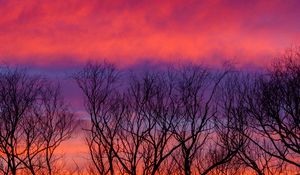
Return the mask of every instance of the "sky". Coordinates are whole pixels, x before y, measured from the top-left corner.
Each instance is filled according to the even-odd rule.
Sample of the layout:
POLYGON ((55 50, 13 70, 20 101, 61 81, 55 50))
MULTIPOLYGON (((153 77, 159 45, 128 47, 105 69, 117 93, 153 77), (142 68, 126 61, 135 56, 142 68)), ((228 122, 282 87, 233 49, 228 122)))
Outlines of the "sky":
MULTIPOLYGON (((80 90, 76 87, 75 83, 66 76, 90 60, 106 60, 112 62, 121 67, 144 69, 145 65, 152 68, 167 63, 175 63, 179 61, 198 62, 216 66, 227 60, 232 60, 242 65, 263 67, 269 64, 273 58, 283 53, 286 49, 300 45, 300 0, 161 0, 0 0, 0 63, 34 67, 35 72, 49 74, 51 78, 63 81, 63 93, 77 114, 84 114, 80 90)), ((69 141, 64 147, 71 154, 82 155, 77 152, 83 152, 87 150, 69 150, 69 141)), ((71 144, 82 145, 81 140, 73 140, 71 144)))
POLYGON ((300 1, 296 0, 213 0, 127 0, 45 0, 41 1, 31 0, 16 1, 12 0, 0 0, 0 60, 5 63, 20 64, 50 68, 67 67, 84 64, 88 60, 107 60, 126 67, 149 61, 158 63, 163 62, 175 62, 179 60, 198 62, 203 62, 214 65, 228 59, 233 59, 241 64, 262 65, 269 63, 272 58, 285 50, 298 44, 300 40, 300 1))

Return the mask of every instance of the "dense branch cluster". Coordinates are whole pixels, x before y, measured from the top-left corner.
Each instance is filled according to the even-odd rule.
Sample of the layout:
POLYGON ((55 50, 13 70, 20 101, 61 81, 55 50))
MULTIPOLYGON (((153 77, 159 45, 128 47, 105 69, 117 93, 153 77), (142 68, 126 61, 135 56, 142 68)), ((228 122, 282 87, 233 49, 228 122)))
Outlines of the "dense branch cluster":
MULTIPOLYGON (((141 72, 131 72, 118 70, 114 65, 107 63, 89 63, 82 69, 74 74, 73 78, 83 93, 85 109, 89 117, 88 125, 83 127, 85 134, 85 141, 89 155, 89 160, 84 172, 78 169, 77 174, 115 174, 146 175, 166 174, 203 175, 252 174, 265 175, 300 172, 300 56, 298 52, 294 52, 277 61, 268 71, 258 73, 239 71, 232 68, 216 70, 197 65, 185 65, 141 72)), ((55 152, 61 143, 70 138, 77 122, 73 114, 63 100, 59 86, 43 77, 34 76, 23 70, 19 69, 3 68, 0 74, 0 174, 8 175, 27 174, 67 174, 64 168, 59 166, 60 156, 55 152)))
POLYGON ((86 141, 90 151, 91 163, 88 171, 92 174, 183 174, 187 175, 196 174, 242 174, 246 173, 261 174, 276 174, 299 171, 300 166, 300 72, 299 55, 296 54, 284 59, 273 66, 269 71, 259 74, 242 72, 233 69, 220 71, 212 70, 201 66, 187 65, 129 75, 117 70, 113 65, 105 63, 101 64, 90 64, 73 76, 84 94, 86 109, 90 116, 91 124, 86 141))
POLYGON ((8 68, 2 68, 0 75, 0 174, 9 175, 26 174, 30 174, 34 175, 39 174, 55 174, 59 171, 58 163, 59 157, 53 153, 61 143, 70 137, 74 127, 75 122, 73 115, 63 101, 60 93, 59 86, 41 77, 29 75, 25 70, 8 68))

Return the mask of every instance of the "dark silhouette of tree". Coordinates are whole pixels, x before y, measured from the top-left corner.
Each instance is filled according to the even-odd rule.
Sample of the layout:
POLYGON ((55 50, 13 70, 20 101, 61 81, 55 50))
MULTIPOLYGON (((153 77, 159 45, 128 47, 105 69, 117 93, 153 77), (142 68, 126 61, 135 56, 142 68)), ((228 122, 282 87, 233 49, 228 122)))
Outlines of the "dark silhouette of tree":
POLYGON ((218 117, 218 107, 215 101, 215 95, 221 80, 226 76, 227 72, 219 74, 212 74, 206 69, 195 66, 187 66, 183 69, 171 68, 167 70, 151 71, 124 79, 122 83, 118 82, 120 74, 112 64, 95 64, 89 63, 83 70, 77 73, 74 77, 85 96, 85 105, 91 119, 91 126, 88 130, 87 144, 89 148, 92 164, 91 172, 95 174, 151 174, 170 173, 178 170, 190 175, 194 170, 201 174, 209 174, 232 159, 244 143, 238 132, 230 127, 234 122, 225 117, 218 117), (170 165, 176 165, 176 168, 171 168, 170 165))
MULTIPOLYGON (((92 164, 90 170, 91 174, 152 174, 183 174, 187 175, 196 174, 229 174, 254 173, 260 175, 275 174, 287 172, 289 166, 293 165, 299 168, 300 118, 300 60, 298 52, 294 52, 277 63, 268 71, 256 74, 230 69, 220 72, 199 66, 187 65, 160 70, 144 72, 121 78, 121 73, 113 65, 106 63, 101 64, 91 63, 73 76, 84 95, 86 109, 90 116, 90 125, 87 129, 86 141, 88 146, 92 164)), ((35 121, 40 117, 34 117, 35 121)))
POLYGON ((134 111, 141 120, 142 124, 140 130, 140 135, 143 139, 141 150, 141 158, 143 170, 142 174, 151 174, 153 175, 159 172, 164 161, 165 161, 171 156, 174 151, 180 147, 181 143, 178 143, 174 138, 174 134, 171 130, 176 122, 175 118, 178 112, 178 104, 175 98, 174 99, 175 87, 174 75, 170 72, 166 71, 156 72, 148 72, 140 77, 133 78, 133 82, 131 84, 131 97, 134 104, 134 111))
POLYGON ((236 135, 231 132, 225 130, 229 127, 224 127, 223 121, 227 123, 227 118, 223 118, 217 117, 218 113, 217 102, 216 104, 215 97, 218 86, 222 80, 228 74, 228 70, 222 73, 213 73, 209 70, 200 66, 187 65, 189 66, 184 66, 177 70, 176 83, 177 94, 178 99, 177 102, 180 106, 180 110, 178 110, 176 124, 173 129, 177 141, 181 143, 179 155, 175 155, 174 158, 179 168, 185 175, 190 175, 197 170, 197 174, 208 174, 215 170, 215 169, 231 160, 237 152, 240 146, 239 144, 234 145, 232 139, 236 139, 236 135))
POLYGON ((5 70, 2 70, 0 78, 0 88, 1 98, 0 96, 1 113, 0 118, 1 116, 0 128, 1 157, 2 161, 5 162, 5 166, 1 167, 1 171, 5 174, 9 174, 16 175, 18 169, 20 169, 22 162, 26 158, 23 158, 24 154, 23 153, 27 148, 22 149, 19 145, 21 145, 22 135, 23 130, 22 126, 24 122, 28 117, 28 113, 30 113, 35 100, 38 96, 38 92, 41 88, 41 81, 37 78, 28 78, 24 72, 20 70, 10 70, 5 68, 5 70))
MULTIPOLYGON (((238 134, 236 137, 243 141, 243 145, 242 145, 234 159, 234 164, 238 164, 242 167, 244 167, 249 171, 251 170, 261 175, 264 174, 271 174, 278 171, 282 166, 282 162, 278 161, 272 156, 266 153, 262 150, 254 143, 253 144, 252 139, 261 137, 252 129, 256 127, 255 126, 251 117, 249 117, 249 102, 248 104, 249 99, 253 99, 254 95, 252 89, 256 86, 255 82, 257 78, 256 75, 236 71, 232 76, 228 76, 226 81, 222 88, 222 96, 221 105, 224 112, 231 124, 229 126, 230 130, 235 130, 238 134)), ((267 147, 269 143, 265 142, 260 143, 267 147)), ((272 151, 271 148, 267 150, 272 151)))
POLYGON ((59 88, 53 85, 45 79, 38 76, 29 75, 25 70, 16 68, 2 68, 0 76, 0 158, 3 163, 0 170, 4 174, 10 174, 15 175, 23 172, 33 174, 52 174, 52 171, 55 167, 55 163, 57 159, 54 159, 54 153, 57 147, 64 141, 69 138, 74 126, 74 121, 73 114, 68 110, 59 93, 59 88))
POLYGON ((260 142, 251 137, 251 139, 258 147, 266 153, 289 164, 300 167, 299 157, 300 152, 299 147, 300 149, 300 123, 299 125, 300 117, 299 113, 300 101, 299 103, 300 95, 300 75, 299 52, 292 51, 286 55, 273 65, 272 69, 267 73, 269 74, 257 80, 256 84, 251 93, 254 95, 248 99, 249 110, 249 114, 256 123, 252 124, 256 126, 255 131, 260 134, 264 141, 268 143, 266 147, 260 142))
POLYGON ((118 90, 114 89, 118 74, 114 67, 108 64, 88 64, 82 71, 75 75, 75 79, 82 90, 86 98, 86 107, 91 117, 91 122, 90 137, 88 141, 92 160, 98 173, 103 174, 107 173, 114 174, 116 168, 120 173, 131 174, 138 174, 139 168, 139 164, 143 174, 154 174, 158 171, 161 164, 176 148, 170 148, 169 142, 171 138, 171 134, 170 129, 172 125, 171 119, 174 115, 174 109, 171 109, 170 100, 171 86, 166 86, 162 75, 158 74, 149 74, 138 79, 134 79, 123 96, 118 90))
POLYGON ((119 111, 117 103, 119 103, 117 99, 118 97, 116 87, 116 83, 118 79, 119 74, 113 65, 107 64, 95 64, 89 63, 83 70, 74 75, 74 78, 81 89, 84 95, 85 101, 85 105, 86 109, 90 116, 91 122, 91 128, 86 130, 90 133, 86 140, 88 144, 89 149, 91 158, 94 166, 94 172, 101 174, 109 174, 114 175, 116 166, 114 164, 115 158, 122 162, 121 158, 117 156, 118 148, 115 147, 117 134, 120 124, 120 116, 114 115, 119 112, 122 113, 122 111, 119 111))
POLYGON ((35 116, 38 120, 37 122, 40 126, 41 138, 40 138, 43 143, 41 151, 43 152, 43 157, 46 164, 46 174, 56 174, 60 172, 60 170, 56 168, 55 164, 60 158, 54 154, 56 150, 61 144, 63 142, 69 139, 77 125, 74 115, 68 108, 68 107, 63 100, 62 96, 60 93, 60 86, 48 83, 43 87, 41 94, 41 104, 40 109, 37 107, 34 108, 35 112, 35 116))

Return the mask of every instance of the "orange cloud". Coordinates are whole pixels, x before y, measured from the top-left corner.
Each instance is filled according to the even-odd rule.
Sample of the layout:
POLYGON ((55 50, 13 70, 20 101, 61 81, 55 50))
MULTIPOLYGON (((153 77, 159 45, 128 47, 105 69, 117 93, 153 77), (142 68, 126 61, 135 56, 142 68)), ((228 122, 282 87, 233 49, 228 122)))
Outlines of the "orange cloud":
POLYGON ((68 58, 79 63, 92 58, 103 58, 123 64, 135 63, 143 59, 150 59, 166 61, 170 61, 175 58, 182 58, 197 61, 207 57, 212 63, 216 56, 226 58, 236 57, 242 61, 250 63, 264 64, 262 58, 266 58, 294 44, 298 44, 300 40, 300 11, 296 8, 300 5, 299 1, 294 0, 287 2, 279 0, 271 1, 225 1, 221 0, 205 1, 190 0, 186 1, 175 0, 171 1, 121 0, 103 1, 93 0, 84 1, 78 0, 48 0, 42 1, 25 0, 21 1, 0 1, 0 58, 7 61, 20 62, 32 62, 40 64, 47 64, 55 62, 63 62, 62 58, 68 58))

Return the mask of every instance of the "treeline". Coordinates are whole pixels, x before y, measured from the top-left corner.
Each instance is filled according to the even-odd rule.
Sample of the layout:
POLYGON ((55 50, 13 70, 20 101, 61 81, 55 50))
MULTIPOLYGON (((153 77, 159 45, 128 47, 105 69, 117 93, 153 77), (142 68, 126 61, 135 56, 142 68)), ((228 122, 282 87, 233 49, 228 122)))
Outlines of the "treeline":
MULTIPOLYGON (((89 161, 84 169, 77 169, 77 174, 129 174, 134 175, 145 174, 149 175, 162 174, 182 174, 187 175, 198 174, 202 175, 211 174, 254 174, 263 175, 300 172, 300 56, 299 52, 293 52, 276 61, 271 68, 263 72, 249 73, 231 68, 225 68, 221 70, 215 70, 202 66, 189 64, 157 70, 152 70, 141 72, 126 72, 118 70, 114 65, 107 63, 89 63, 81 70, 71 75, 83 93, 85 108, 90 117, 89 124, 81 131, 86 133, 85 141, 89 151, 89 161)), ((26 173, 31 174, 68 174, 58 163, 59 157, 54 153, 59 145, 70 137, 77 123, 77 119, 64 103, 58 86, 43 78, 31 75, 19 69, 2 69, 0 77, 0 172, 6 175, 26 173)))

